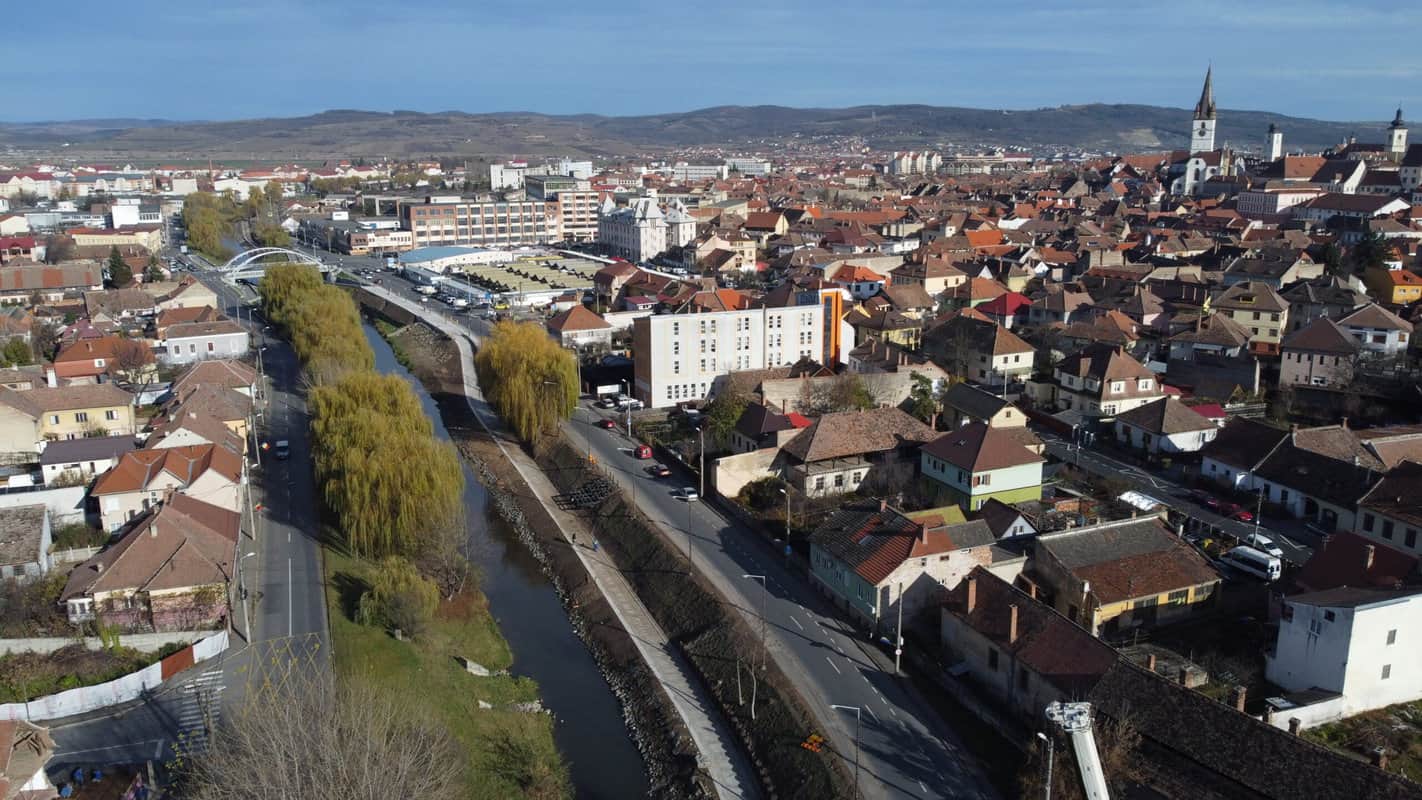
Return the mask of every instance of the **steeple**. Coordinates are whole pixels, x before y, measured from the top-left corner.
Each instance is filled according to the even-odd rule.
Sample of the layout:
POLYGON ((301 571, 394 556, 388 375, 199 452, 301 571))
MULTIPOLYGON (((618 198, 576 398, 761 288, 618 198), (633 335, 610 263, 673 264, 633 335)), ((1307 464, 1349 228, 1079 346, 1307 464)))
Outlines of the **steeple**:
POLYGON ((1390 127, 1394 129, 1407 127, 1403 118, 1403 114, 1402 110, 1399 106, 1390 127))
POLYGON ((1212 91, 1212 64, 1207 70, 1200 98, 1196 105, 1194 119, 1216 119, 1216 109, 1212 91))

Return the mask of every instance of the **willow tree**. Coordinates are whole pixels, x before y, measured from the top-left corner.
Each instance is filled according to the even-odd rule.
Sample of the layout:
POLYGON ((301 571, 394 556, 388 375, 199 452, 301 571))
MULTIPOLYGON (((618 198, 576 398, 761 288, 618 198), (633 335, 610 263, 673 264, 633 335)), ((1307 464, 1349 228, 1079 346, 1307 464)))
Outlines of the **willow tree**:
POLYGON ((500 322, 475 357, 478 376, 485 395, 518 435, 525 440, 532 440, 540 431, 570 416, 577 403, 579 388, 578 366, 575 357, 550 337, 543 327, 535 323, 500 322))

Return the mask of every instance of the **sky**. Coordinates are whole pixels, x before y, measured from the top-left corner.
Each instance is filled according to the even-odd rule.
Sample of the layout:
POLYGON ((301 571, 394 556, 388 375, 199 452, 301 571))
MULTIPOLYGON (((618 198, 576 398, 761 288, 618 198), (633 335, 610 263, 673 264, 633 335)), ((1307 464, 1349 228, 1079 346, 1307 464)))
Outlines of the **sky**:
POLYGON ((1114 2, 1042 0, 1015 4, 945 0, 720 0, 716 2, 409 0, 136 0, 121 3, 71 0, 58 6, 20 1, 6 10, 5 83, 0 120, 11 122, 116 117, 203 120, 298 116, 330 109, 631 114, 661 113, 732 104, 829 107, 900 103, 1021 109, 1102 102, 1192 107, 1207 65, 1213 64, 1217 106, 1346 121, 1387 120, 1398 105, 1422 119, 1422 52, 1416 44, 1416 26, 1395 2, 1198 0, 1114 2))

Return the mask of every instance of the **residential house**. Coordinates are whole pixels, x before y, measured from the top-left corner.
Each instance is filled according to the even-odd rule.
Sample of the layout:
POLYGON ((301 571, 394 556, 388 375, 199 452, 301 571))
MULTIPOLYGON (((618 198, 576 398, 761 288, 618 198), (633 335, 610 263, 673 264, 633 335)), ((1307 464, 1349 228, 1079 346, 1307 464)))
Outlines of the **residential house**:
POLYGON ((748 404, 738 419, 729 437, 732 451, 744 453, 771 447, 780 447, 794 437, 798 431, 808 428, 813 422, 795 412, 778 412, 767 405, 753 402, 748 404))
POLYGON ((1043 326, 1053 323, 1069 324, 1074 321, 1080 321, 1090 317, 1094 301, 1089 293, 1054 284, 1044 295, 1033 301, 1028 314, 1029 324, 1036 326, 1043 326))
POLYGON ((984 522, 998 540, 1034 535, 1038 532, 1032 520, 1016 506, 1006 504, 995 498, 989 498, 978 511, 978 518, 984 522))
POLYGON ((1280 387, 1297 385, 1341 389, 1348 387, 1353 382, 1355 362, 1360 348, 1359 340, 1331 319, 1325 317, 1316 320, 1305 327, 1289 334, 1282 340, 1279 382, 1280 387))
POLYGON ((70 262, 56 266, 40 265, 7 265, 0 273, 0 303, 28 304, 34 296, 38 295, 42 301, 50 303, 61 301, 68 295, 73 296, 85 291, 103 289, 103 271, 98 262, 70 262))
POLYGON ((74 569, 61 595, 70 622, 78 624, 94 620, 129 631, 181 631, 220 626, 229 614, 229 587, 234 575, 241 516, 239 512, 178 493, 147 512, 121 539, 74 569))
POLYGON ((120 320, 153 317, 156 312, 156 306, 153 296, 143 289, 133 288, 121 288, 86 292, 83 296, 86 314, 91 318, 103 315, 113 320, 120 320))
POLYGON ((913 476, 918 446, 934 438, 934 431, 910 415, 893 406, 824 414, 788 441, 783 448, 788 482, 808 497, 823 497, 851 493, 866 485, 886 487, 902 486, 913 476))
POLYGON ((1232 489, 1249 491, 1252 485, 1252 474, 1268 455, 1289 435, 1291 431, 1246 418, 1235 418, 1227 423, 1215 439, 1202 450, 1201 476, 1232 489))
POLYGON ((1390 705, 1412 702, 1422 698, 1422 674, 1414 666, 1422 662, 1422 588, 1340 587, 1288 597, 1283 600, 1277 636, 1272 652, 1266 653, 1265 674, 1270 683, 1290 692, 1307 692, 1315 696, 1315 702, 1289 712, 1310 727, 1390 705), (1320 692, 1333 697, 1316 697, 1320 692))
POLYGON ((1325 276, 1317 279, 1296 283, 1281 292, 1281 297, 1289 303, 1289 309, 1287 330, 1291 332, 1302 328, 1317 319, 1327 317, 1337 319, 1367 304, 1370 298, 1348 281, 1332 276, 1325 276))
POLYGON ((1316 262, 1305 253, 1289 248, 1276 247, 1246 254, 1236 258, 1225 265, 1222 279, 1225 286, 1243 282, 1256 282, 1267 285, 1276 291, 1300 281, 1306 281, 1321 277, 1324 273, 1324 265, 1316 262))
POLYGON ((145 449, 165 449, 198 445, 219 445, 243 455, 247 452, 245 438, 232 430, 228 425, 217 419, 202 415, 194 411, 184 411, 158 423, 149 433, 144 443, 145 449))
POLYGON ((179 324, 207 322, 212 322, 225 318, 216 308, 209 306, 192 306, 188 307, 170 309, 159 312, 153 323, 153 331, 156 338, 160 340, 166 339, 169 328, 179 324))
POLYGON ((1371 303, 1350 313, 1338 320, 1338 325, 1355 338, 1366 355, 1397 356, 1407 352, 1414 325, 1376 303, 1371 303))
POLYGON ((989 319, 1010 330, 1014 327, 1020 327, 1027 322, 1032 306, 1032 301, 1024 295, 1014 291, 1008 291, 978 306, 977 310, 989 319))
POLYGON ((939 606, 949 590, 974 568, 991 566, 995 559, 1021 561, 994 547, 995 537, 982 521, 966 522, 956 507, 907 513, 880 502, 841 509, 818 527, 810 537, 811 582, 861 624, 879 634, 896 635, 900 618, 910 625, 923 610, 939 606))
POLYGON ((1150 628, 1212 608, 1222 577, 1194 547, 1166 529, 1157 517, 1112 521, 1037 536, 1027 577, 1040 587, 1037 593, 1060 612, 1095 635, 1114 637, 1136 628, 1150 628))
POLYGON ((159 312, 183 308, 221 307, 216 293, 193 276, 186 276, 175 282, 168 281, 147 284, 142 288, 153 296, 156 308, 159 312))
POLYGON ((951 374, 981 385, 1003 387, 1024 379, 1032 373, 1036 351, 1035 347, 1007 329, 980 316, 975 317, 968 313, 960 313, 927 329, 923 335, 922 350, 951 374))
POLYGON ((202 360, 238 358, 247 354, 250 347, 249 333, 245 327, 230 319, 220 318, 214 321, 181 323, 168 326, 159 342, 163 360, 171 364, 184 364, 202 360))
POLYGON ((1422 277, 1411 270, 1400 267, 1396 269, 1369 269, 1364 274, 1363 279, 1371 294, 1381 302, 1396 306, 1406 305, 1422 299, 1422 277))
POLYGON ((123 455, 136 449, 138 444, 132 434, 49 441, 39 456, 44 484, 48 487, 60 485, 83 485, 113 467, 123 455))
POLYGON ((1419 535, 1422 530, 1422 469, 1422 462, 1403 461, 1392 469, 1357 502, 1359 511, 1353 530, 1358 534, 1381 544, 1396 548, 1414 556, 1422 552, 1419 535))
POLYGON ((1174 396, 1168 396, 1116 415, 1114 424, 1117 440, 1126 446, 1155 454, 1172 455, 1197 452, 1217 436, 1219 429, 1212 420, 1206 418, 1174 396))
POLYGON ((1373 538, 1350 531, 1337 532, 1323 540, 1313 552, 1294 578, 1296 592, 1309 592, 1344 587, 1397 588, 1416 581, 1420 557, 1415 553, 1407 553, 1398 548, 1395 542, 1389 546, 1376 537, 1376 522, 1373 538))
POLYGON ((992 427, 1026 427, 1026 415, 1018 408, 1003 398, 966 383, 958 383, 951 385, 943 395, 944 416, 949 428, 957 428, 972 422, 982 422, 992 427))
POLYGON ((1233 359, 1248 351, 1251 335, 1250 330, 1235 320, 1229 313, 1216 313, 1197 318, 1193 327, 1175 334, 1169 338, 1169 358, 1173 361, 1196 361, 1199 354, 1216 359, 1233 359))
POLYGON ((1063 359, 1054 366, 1055 402, 1064 409, 1078 411, 1087 417, 1111 417, 1161 398, 1165 395, 1156 375, 1119 346, 1095 344, 1063 359))
POLYGON ((600 315, 580 304, 575 304, 571 308, 552 317, 546 324, 547 330, 562 346, 573 348, 592 346, 610 346, 614 327, 600 315))
POLYGON ((56 355, 53 365, 57 378, 70 382, 104 383, 119 377, 140 381, 155 381, 157 372, 152 349, 145 340, 123 338, 115 334, 94 338, 82 338, 63 348, 56 355))
POLYGON ((52 537, 49 509, 44 503, 0 509, 0 579, 11 580, 30 580, 42 577, 48 573, 53 566, 51 553, 52 537))
POLYGON ((1007 504, 1040 500, 1043 457, 1028 446, 1036 438, 1024 428, 995 428, 981 422, 971 422, 942 435, 921 447, 920 465, 923 475, 945 488, 948 496, 966 510, 977 511, 992 497, 1007 504))
POLYGON ((216 384, 205 384, 193 388, 180 395, 171 393, 161 409, 160 415, 153 420, 152 424, 157 427, 186 415, 195 415, 219 421, 240 437, 246 437, 248 430, 248 424, 254 410, 253 399, 239 391, 216 384))
POLYGON ((249 399, 257 396, 258 375, 254 368, 240 361, 232 360, 204 360, 190 365, 174 380, 170 387, 170 393, 173 397, 184 399, 201 387, 210 385, 225 388, 246 395, 249 399))
POLYGON ((246 477, 241 453, 220 445, 197 445, 167 449, 137 450, 124 454, 113 468, 99 477, 89 494, 98 502, 103 530, 114 532, 177 492, 232 511, 240 511, 240 497, 246 477))
POLYGON ((967 274, 949 262, 938 258, 928 258, 920 263, 911 261, 889 271, 894 285, 919 285, 930 297, 939 298, 947 291, 959 286, 968 281, 967 274))
POLYGON ((19 391, 0 389, 0 442, 0 451, 15 453, 38 453, 45 442, 111 435, 133 435, 135 431, 133 396, 111 384, 81 384, 70 386, 19 391))
POLYGON ((1288 303, 1268 284, 1256 281, 1245 281, 1231 286, 1211 303, 1216 313, 1227 314, 1251 333, 1251 347, 1259 354, 1274 354, 1278 352, 1279 343, 1288 323, 1288 303))

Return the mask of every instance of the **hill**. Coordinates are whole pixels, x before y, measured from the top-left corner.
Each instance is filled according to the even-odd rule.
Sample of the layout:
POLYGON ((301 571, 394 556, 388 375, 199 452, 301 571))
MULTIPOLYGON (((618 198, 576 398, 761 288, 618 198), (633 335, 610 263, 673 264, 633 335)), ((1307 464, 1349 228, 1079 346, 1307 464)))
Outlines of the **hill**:
MULTIPOLYGON (((872 147, 886 149, 1020 145, 1042 152, 1083 149, 1122 152, 1185 147, 1190 116, 1189 110, 1142 105, 1093 104, 1026 110, 998 110, 910 105, 862 106, 838 109, 723 106, 684 112, 638 116, 548 115, 529 112, 491 113, 333 110, 303 117, 211 122, 172 122, 161 120, 100 120, 34 123, 0 123, 0 147, 91 157, 304 160, 343 156, 425 156, 490 157, 551 154, 607 156, 691 146, 729 146, 748 150, 791 137, 861 137, 872 147)), ((1286 147, 1318 150, 1337 143, 1356 130, 1363 141, 1381 140, 1382 122, 1346 123, 1290 117, 1259 111, 1220 110, 1217 143, 1258 150, 1271 122, 1284 130, 1286 147)))

